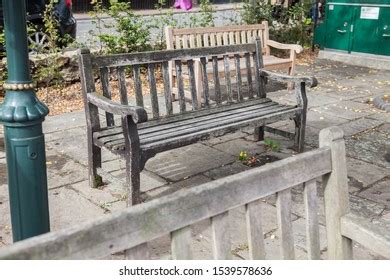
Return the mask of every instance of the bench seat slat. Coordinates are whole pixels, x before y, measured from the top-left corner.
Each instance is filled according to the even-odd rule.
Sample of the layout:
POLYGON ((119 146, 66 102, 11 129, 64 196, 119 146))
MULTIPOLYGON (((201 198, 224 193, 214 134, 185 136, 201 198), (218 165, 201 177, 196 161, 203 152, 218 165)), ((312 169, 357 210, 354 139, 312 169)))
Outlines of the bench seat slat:
MULTIPOLYGON (((172 125, 167 125, 163 127, 146 128, 139 131, 140 136, 144 142, 144 143, 150 141, 150 138, 156 137, 160 138, 166 135, 174 136, 187 134, 189 131, 202 130, 207 127, 215 127, 236 121, 238 119, 246 119, 251 118, 269 113, 274 112, 285 110, 285 107, 278 105, 274 103, 266 103, 270 105, 263 108, 254 108, 248 111, 240 110, 240 112, 234 111, 234 113, 227 114, 220 116, 213 117, 213 116, 208 117, 196 118, 192 120, 189 120, 184 123, 180 122, 172 125)), ((122 139, 124 135, 118 134, 106 137, 99 138, 100 141, 106 145, 108 142, 112 142, 114 140, 122 139)))
MULTIPOLYGON (((242 126, 253 124, 265 124, 292 116, 293 117, 300 109, 292 107, 277 107, 274 113, 270 112, 262 112, 256 115, 248 116, 232 119, 218 125, 211 126, 207 125, 193 129, 174 131, 170 134, 164 134, 157 136, 152 139, 144 139, 141 133, 140 138, 141 150, 152 150, 158 152, 163 151, 197 142, 202 139, 206 139, 215 132, 224 132, 233 131, 242 126)), ((101 147, 105 147, 111 150, 124 150, 124 140, 121 139, 110 142, 106 145, 96 137, 96 132, 95 135, 95 144, 101 147)))

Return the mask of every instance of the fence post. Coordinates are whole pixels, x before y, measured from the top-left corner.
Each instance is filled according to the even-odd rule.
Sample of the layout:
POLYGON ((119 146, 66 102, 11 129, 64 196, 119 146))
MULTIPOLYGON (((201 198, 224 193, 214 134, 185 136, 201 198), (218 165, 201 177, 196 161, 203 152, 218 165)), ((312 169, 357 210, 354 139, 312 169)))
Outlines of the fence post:
POLYGON ((331 150, 332 172, 323 176, 325 210, 328 247, 328 259, 352 259, 352 241, 341 234, 341 217, 349 213, 349 199, 347 175, 345 143, 343 137, 343 131, 337 127, 331 127, 321 130, 319 138, 320 142, 320 147, 329 147, 331 150))

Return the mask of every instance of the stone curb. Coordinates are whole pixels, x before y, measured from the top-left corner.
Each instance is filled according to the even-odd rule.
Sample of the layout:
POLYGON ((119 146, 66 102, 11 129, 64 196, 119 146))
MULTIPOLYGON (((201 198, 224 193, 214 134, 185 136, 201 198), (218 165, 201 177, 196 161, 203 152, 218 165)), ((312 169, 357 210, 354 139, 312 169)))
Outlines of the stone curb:
POLYGON ((390 104, 386 103, 382 98, 384 96, 378 96, 374 98, 373 101, 374 106, 378 108, 379 109, 387 111, 385 112, 390 112, 390 104))

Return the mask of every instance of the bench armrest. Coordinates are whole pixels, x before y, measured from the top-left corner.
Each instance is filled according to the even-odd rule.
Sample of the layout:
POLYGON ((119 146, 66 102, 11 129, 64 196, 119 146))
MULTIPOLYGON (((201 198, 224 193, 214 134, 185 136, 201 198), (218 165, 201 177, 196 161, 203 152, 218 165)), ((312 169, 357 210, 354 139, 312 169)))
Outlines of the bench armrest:
POLYGON ((303 47, 297 44, 285 44, 281 43, 271 40, 267 40, 265 44, 269 46, 274 48, 288 50, 292 50, 296 52, 296 53, 300 53, 303 51, 303 47))
POLYGON ((314 77, 301 77, 285 75, 265 70, 261 70, 260 75, 263 77, 265 77, 275 81, 284 82, 290 82, 295 84, 298 83, 303 83, 310 86, 311 87, 316 87, 318 83, 316 78, 314 77))
POLYGON ((92 104, 105 111, 116 115, 127 116, 131 116, 135 123, 139 123, 146 122, 148 118, 147 113, 144 108, 137 106, 125 105, 119 104, 103 96, 101 96, 95 93, 87 93, 87 101, 92 104))

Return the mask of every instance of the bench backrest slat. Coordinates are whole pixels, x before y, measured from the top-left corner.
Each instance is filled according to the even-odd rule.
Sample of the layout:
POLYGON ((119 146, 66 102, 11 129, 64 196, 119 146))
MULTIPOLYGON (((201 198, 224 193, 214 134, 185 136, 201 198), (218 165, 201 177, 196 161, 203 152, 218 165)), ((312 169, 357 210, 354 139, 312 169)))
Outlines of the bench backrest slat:
POLYGON ((303 196, 305 208, 306 228, 307 248, 308 258, 312 260, 316 260, 320 259, 320 244, 319 229, 318 212, 317 187, 316 180, 312 180, 305 183, 304 186, 304 194, 303 196))
POLYGON ((228 230, 230 226, 229 219, 229 212, 227 211, 222 213, 215 216, 211 217, 212 244, 213 258, 216 260, 227 260, 231 259, 231 248, 232 250, 230 235, 230 231, 228 230))
POLYGON ((261 40, 263 49, 266 53, 265 42, 269 40, 268 22, 265 21, 260 24, 250 25, 240 25, 199 28, 194 28, 174 29, 170 27, 166 27, 166 39, 167 49, 174 49, 191 48, 196 48, 220 46, 235 45, 250 43, 258 36, 261 40))
MULTIPOLYGON (((252 79, 252 67, 258 64, 257 60, 261 57, 261 42, 238 45, 220 46, 209 48, 184 49, 194 45, 198 39, 194 36, 188 36, 188 44, 184 42, 183 49, 112 55, 94 56, 88 53, 80 56, 89 57, 92 69, 96 69, 100 79, 96 80, 90 74, 88 83, 93 84, 97 82, 102 84, 98 88, 106 98, 111 99, 118 96, 115 90, 119 90, 119 99, 122 104, 129 104, 129 96, 135 96, 130 103, 150 110, 151 119, 159 119, 164 116, 212 107, 262 96, 261 92, 265 92, 264 84, 260 75, 260 69, 255 69, 255 80, 252 79), (244 83, 241 77, 241 69, 233 66, 237 63, 244 63, 246 70, 250 74, 244 83), (172 93, 176 96, 179 102, 174 104, 172 93), (191 100, 191 106, 186 105, 188 96, 191 100), (232 79, 236 76, 237 85, 233 85, 232 79), (248 94, 245 90, 244 84, 248 85, 248 94), (158 83, 161 79, 164 84, 160 87, 158 83), (145 74, 147 81, 143 81, 145 74), (215 102, 210 102, 212 98, 215 102)), ((107 127, 115 125, 114 119, 111 114, 106 114, 107 127)), ((215 36, 216 45, 224 40, 223 35, 217 40, 215 36)), ((225 39, 229 38, 226 32, 225 39)))

